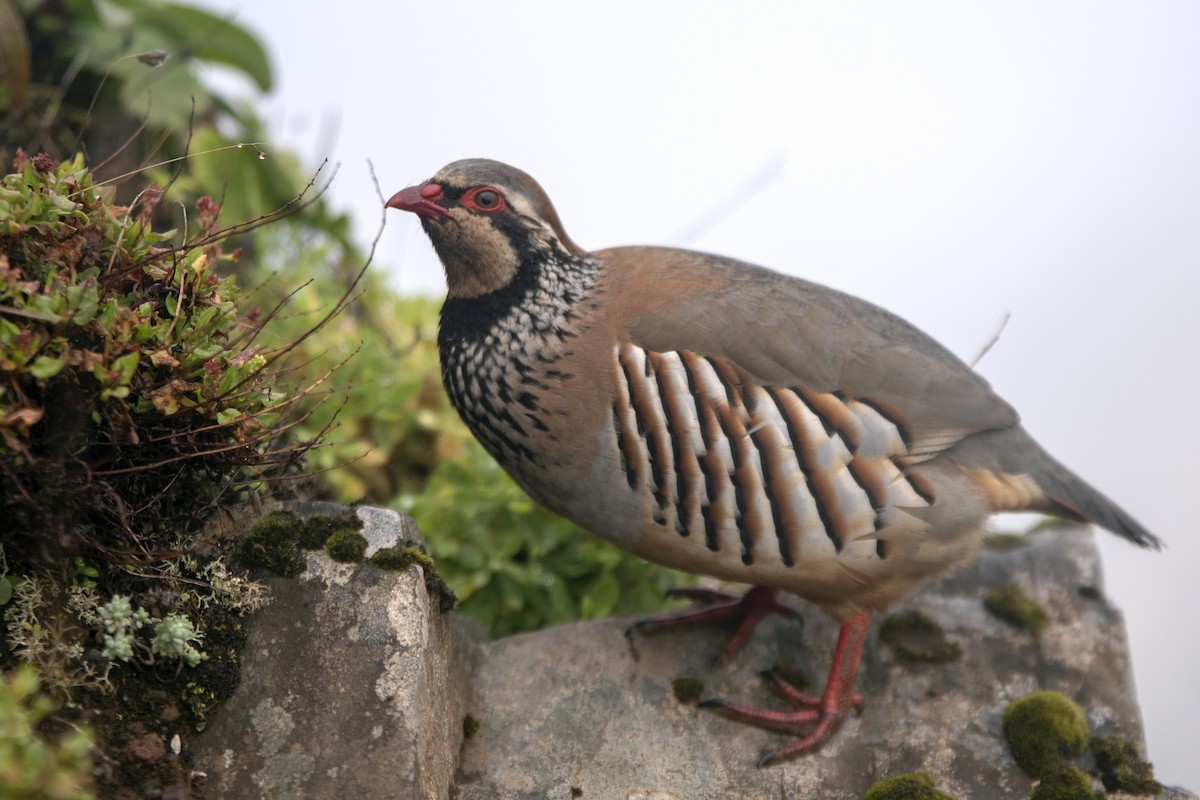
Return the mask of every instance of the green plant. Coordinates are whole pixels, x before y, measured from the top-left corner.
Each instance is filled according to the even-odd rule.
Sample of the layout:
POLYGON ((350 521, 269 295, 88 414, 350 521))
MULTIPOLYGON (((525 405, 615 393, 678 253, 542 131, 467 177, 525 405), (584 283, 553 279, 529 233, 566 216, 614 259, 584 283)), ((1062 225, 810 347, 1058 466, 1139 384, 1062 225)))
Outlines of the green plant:
POLYGON ((190 237, 172 247, 176 232, 156 233, 149 225, 149 209, 157 200, 145 194, 137 208, 114 206, 79 158, 60 166, 42 156, 22 159, 0 185, 0 497, 0 529, 10 553, 52 560, 56 552, 86 549, 112 559, 145 558, 172 549, 225 494, 290 460, 306 447, 269 449, 282 426, 279 415, 296 401, 271 391, 280 374, 268 366, 274 356, 256 343, 255 312, 239 312, 235 283, 216 274, 215 265, 226 258, 219 244, 228 231, 217 226, 218 206, 207 198, 200 200, 190 237))
POLYGON ((128 661, 134 658, 136 647, 138 659, 147 664, 154 663, 154 657, 179 658, 191 667, 197 666, 205 656, 193 646, 201 640, 193 624, 187 617, 172 613, 160 618, 152 616, 140 605, 135 611, 129 598, 119 594, 113 596, 109 602, 99 607, 97 612, 105 628, 103 654, 110 659, 128 661), (138 633, 143 630, 150 631, 149 642, 139 640, 138 633))
POLYGON ((954 800, 956 799, 936 789, 932 779, 927 774, 918 772, 893 776, 877 782, 864 794, 862 800, 954 800))
POLYGON ((1089 743, 1089 729, 1083 710, 1067 696, 1053 691, 1038 691, 1012 701, 1006 708, 1002 717, 1003 732, 1015 761, 1026 774, 1035 778, 1043 778, 1069 765, 1069 761, 1082 754, 1089 743))
POLYGON ((1018 586, 1006 585, 991 589, 984 597, 985 608, 994 616, 1015 627, 1029 631, 1036 639, 1050 622, 1049 614, 1044 605, 1026 596, 1018 586))
POLYGON ((1153 766, 1141 758, 1135 745, 1131 742, 1119 736, 1111 735, 1102 737, 1094 737, 1090 744, 1105 790, 1140 795, 1157 795, 1162 792, 1163 786, 1155 779, 1153 766))
POLYGON ((38 735, 38 726, 54 709, 54 704, 46 697, 38 693, 38 680, 35 670, 27 666, 22 666, 0 677, 0 800, 85 800, 94 796, 90 790, 90 761, 91 735, 85 730, 72 730, 52 743, 38 735))
POLYGON ((459 598, 459 609, 477 618, 499 635, 577 619, 639 613, 662 608, 665 590, 687 580, 686 576, 642 561, 589 534, 536 505, 473 440, 464 441, 461 458, 440 463, 423 491, 407 504, 425 534, 439 572, 459 598))

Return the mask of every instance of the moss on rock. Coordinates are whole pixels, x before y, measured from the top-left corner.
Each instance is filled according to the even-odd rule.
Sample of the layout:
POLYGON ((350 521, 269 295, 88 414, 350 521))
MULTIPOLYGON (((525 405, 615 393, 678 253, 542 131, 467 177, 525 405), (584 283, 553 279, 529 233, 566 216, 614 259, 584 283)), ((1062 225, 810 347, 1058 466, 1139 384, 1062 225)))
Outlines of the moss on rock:
POLYGON ((1008 705, 1003 714, 1002 729, 1010 751, 1017 763, 1025 773, 1034 778, 1046 777, 1083 753, 1089 741, 1089 729, 1083 710, 1068 697, 1053 691, 1039 691, 1015 700, 1008 705))
POLYGON ((703 684, 700 680, 690 677, 679 677, 672 681, 672 691, 677 701, 683 704, 692 704, 698 701, 703 691, 703 684))
POLYGON ((1030 800, 1103 800, 1104 794, 1095 790, 1091 779, 1077 767, 1067 766, 1053 771, 1042 778, 1030 794, 1030 800))
POLYGON ((961 658, 961 648, 956 644, 947 640, 941 626, 925 613, 917 610, 910 610, 887 617, 883 622, 880 633, 881 639, 892 648, 900 659, 912 663, 945 663, 961 658))
POLYGON ((955 798, 936 789, 932 780, 926 773, 908 773, 886 778, 874 784, 863 796, 862 800, 955 800, 955 798))
POLYGON ((1158 795, 1164 788, 1155 778, 1153 765, 1141 759, 1136 746, 1128 740, 1116 735, 1096 737, 1091 740, 1091 748, 1104 786, 1107 791, 1141 795, 1158 795))
POLYGON ((356 530, 348 528, 342 528, 332 532, 325 542, 324 546, 327 553, 333 560, 343 563, 358 563, 363 560, 368 544, 367 538, 356 530))
POLYGON ((1030 632, 1036 637, 1049 623, 1049 613, 1042 604, 1028 597, 1016 585, 1008 585, 991 589, 984 598, 985 608, 994 616, 1013 626, 1030 632))
POLYGON ((306 570, 307 564, 299 543, 299 538, 302 522, 296 514, 285 511, 273 511, 266 514, 250 527, 243 540, 240 550, 241 560, 246 566, 263 568, 283 577, 294 577, 306 570))

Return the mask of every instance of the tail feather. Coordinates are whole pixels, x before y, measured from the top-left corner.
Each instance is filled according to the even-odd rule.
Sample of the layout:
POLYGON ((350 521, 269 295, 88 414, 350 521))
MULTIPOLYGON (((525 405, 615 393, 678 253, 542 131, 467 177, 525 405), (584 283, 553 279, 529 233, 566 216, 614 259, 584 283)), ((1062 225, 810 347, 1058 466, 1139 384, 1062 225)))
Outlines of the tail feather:
POLYGON ((1060 509, 1060 515, 1094 523, 1140 546, 1157 550, 1162 549, 1162 542, 1122 508, 1062 466, 1058 466, 1056 473, 1043 483, 1043 478, 1035 477, 1036 481, 1043 486, 1047 498, 1060 509), (1046 488, 1045 483, 1053 484, 1046 488))
POLYGON ((1031 448, 1033 453, 1027 453, 1034 467, 1031 471, 1031 476, 1042 489, 1049 501, 1055 506, 1054 512, 1068 518, 1075 518, 1098 525, 1142 547, 1160 550, 1164 543, 1117 504, 1048 454, 1023 430, 1019 429, 1031 448))
POLYGON ((1163 543, 1123 509, 1044 451, 1023 428, 1017 426, 1001 431, 992 431, 971 437, 954 449, 966 457, 966 463, 995 469, 1012 474, 1029 476, 1045 496, 1046 502, 1030 509, 1051 513, 1055 515, 1096 524, 1142 547, 1161 550, 1163 543))

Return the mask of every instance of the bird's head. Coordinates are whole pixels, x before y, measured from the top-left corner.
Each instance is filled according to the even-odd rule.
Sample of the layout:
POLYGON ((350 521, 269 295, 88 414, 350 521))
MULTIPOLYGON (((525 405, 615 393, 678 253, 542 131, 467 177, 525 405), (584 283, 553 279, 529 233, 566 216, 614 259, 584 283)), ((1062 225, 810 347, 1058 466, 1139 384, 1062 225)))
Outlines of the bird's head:
POLYGON ((551 202, 540 186, 527 173, 502 163, 484 159, 470 159, 451 162, 425 183, 402 189, 388 200, 387 207, 417 213, 445 268, 449 297, 476 297, 502 289, 513 281, 523 262, 533 258, 561 255, 581 257, 586 253, 569 239, 551 202))

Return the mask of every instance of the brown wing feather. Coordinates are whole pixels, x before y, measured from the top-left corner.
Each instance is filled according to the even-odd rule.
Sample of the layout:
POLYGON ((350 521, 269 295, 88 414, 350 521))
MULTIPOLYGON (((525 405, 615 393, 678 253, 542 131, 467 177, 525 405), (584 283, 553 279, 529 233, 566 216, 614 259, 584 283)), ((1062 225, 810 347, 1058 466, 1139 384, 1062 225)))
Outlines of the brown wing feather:
POLYGON ((598 251, 592 255, 606 262, 612 301, 629 303, 628 313, 613 316, 630 320, 628 334, 634 344, 656 351, 688 350, 704 355, 726 357, 763 384, 839 393, 874 404, 884 413, 901 418, 892 420, 905 432, 911 453, 917 458, 928 458, 974 432, 1013 427, 1019 416, 977 373, 929 336, 897 316, 863 300, 805 280, 786 276, 740 261, 689 251, 664 248, 628 247, 598 251))

